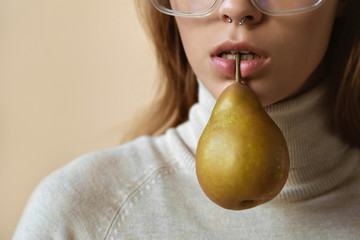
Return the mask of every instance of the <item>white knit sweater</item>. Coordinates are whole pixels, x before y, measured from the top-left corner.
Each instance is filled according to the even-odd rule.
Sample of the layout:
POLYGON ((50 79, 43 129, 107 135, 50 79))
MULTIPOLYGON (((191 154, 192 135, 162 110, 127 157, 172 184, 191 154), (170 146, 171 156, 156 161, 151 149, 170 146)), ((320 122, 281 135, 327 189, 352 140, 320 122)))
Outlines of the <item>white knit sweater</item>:
POLYGON ((248 210, 238 211, 225 210, 211 202, 204 194, 199 186, 195 172, 195 159, 194 155, 199 137, 208 120, 215 101, 206 89, 201 85, 199 89, 199 103, 195 104, 191 109, 188 121, 174 129, 170 129, 161 137, 142 137, 124 145, 112 149, 91 153, 77 159, 49 176, 38 186, 25 209, 14 236, 13 240, 86 239, 112 240, 119 239, 243 239, 344 239, 351 240, 360 239, 360 170, 359 166, 360 154, 359 149, 350 147, 333 134, 327 123, 328 118, 324 111, 324 99, 325 87, 320 85, 293 99, 267 107, 266 110, 282 130, 288 143, 291 159, 291 168, 288 181, 282 192, 271 202, 248 210))

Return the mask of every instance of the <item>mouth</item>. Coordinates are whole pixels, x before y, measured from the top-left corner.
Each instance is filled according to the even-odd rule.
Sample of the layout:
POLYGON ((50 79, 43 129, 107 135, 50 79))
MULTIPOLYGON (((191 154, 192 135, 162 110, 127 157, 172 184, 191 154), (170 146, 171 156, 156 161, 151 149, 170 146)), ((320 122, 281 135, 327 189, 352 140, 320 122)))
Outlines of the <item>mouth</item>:
POLYGON ((226 76, 231 78, 235 78, 235 57, 237 53, 240 53, 240 70, 242 78, 246 78, 254 76, 258 73, 267 65, 268 61, 268 54, 264 51, 249 44, 244 42, 238 42, 226 41, 215 47, 211 53, 211 64, 216 71, 226 76))
POLYGON ((236 52, 241 54, 243 59, 241 60, 251 60, 263 58, 265 59, 268 55, 265 51, 246 42, 236 42, 227 40, 214 47, 210 54, 213 56, 217 56, 226 59, 228 56, 231 60, 231 57, 235 56, 236 52))

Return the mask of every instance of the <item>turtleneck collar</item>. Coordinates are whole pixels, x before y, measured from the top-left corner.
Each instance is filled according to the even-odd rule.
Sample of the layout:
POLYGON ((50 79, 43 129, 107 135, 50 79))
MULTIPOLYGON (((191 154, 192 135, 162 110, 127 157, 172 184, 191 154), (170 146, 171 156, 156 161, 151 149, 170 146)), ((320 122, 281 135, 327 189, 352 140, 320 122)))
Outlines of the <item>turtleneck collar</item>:
MULTIPOLYGON (((292 99, 271 105, 265 108, 266 111, 283 132, 288 145, 290 156, 290 169, 288 181, 282 191, 274 200, 299 200, 313 197, 328 191, 342 183, 349 177, 356 166, 360 158, 360 151, 356 148, 352 148, 331 131, 331 128, 327 121, 329 118, 326 112, 326 84, 323 82, 304 93, 292 99)), ((199 102, 194 105, 190 110, 189 115, 189 120, 172 131, 171 138, 172 144, 180 161, 182 161, 186 168, 195 173, 195 154, 198 141, 209 119, 216 101, 199 80, 199 102)))

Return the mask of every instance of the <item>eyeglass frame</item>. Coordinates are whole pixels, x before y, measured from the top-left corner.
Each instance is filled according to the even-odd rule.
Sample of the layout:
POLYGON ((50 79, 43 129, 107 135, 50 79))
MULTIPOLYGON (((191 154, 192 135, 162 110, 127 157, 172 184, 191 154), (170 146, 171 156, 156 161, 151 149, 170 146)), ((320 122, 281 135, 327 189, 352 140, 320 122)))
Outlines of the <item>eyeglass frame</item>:
MULTIPOLYGON (((180 17, 205 17, 210 15, 217 10, 217 5, 220 6, 220 3, 224 0, 214 0, 214 3, 207 9, 202 11, 194 12, 184 12, 172 10, 165 7, 161 5, 158 1, 159 0, 151 0, 152 5, 159 11, 163 13, 171 16, 180 17)), ((301 8, 293 10, 288 10, 275 13, 274 12, 264 11, 266 10, 260 8, 255 2, 255 0, 250 0, 253 5, 256 9, 265 14, 271 16, 290 15, 299 13, 303 13, 311 11, 321 6, 326 0, 320 0, 315 4, 309 7, 301 8)))

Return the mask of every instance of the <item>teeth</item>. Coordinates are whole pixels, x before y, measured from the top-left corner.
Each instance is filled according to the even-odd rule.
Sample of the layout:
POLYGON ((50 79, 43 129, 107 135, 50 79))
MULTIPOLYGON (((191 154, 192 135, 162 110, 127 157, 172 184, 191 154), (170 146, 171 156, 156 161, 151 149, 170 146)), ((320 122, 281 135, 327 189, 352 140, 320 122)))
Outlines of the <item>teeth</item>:
POLYGON ((235 54, 239 52, 241 54, 248 54, 251 52, 247 51, 231 51, 232 54, 235 54))
POLYGON ((255 60, 260 59, 260 56, 259 56, 255 54, 249 53, 251 54, 241 55, 241 60, 255 60))
POLYGON ((221 58, 227 59, 234 60, 236 59, 236 55, 231 53, 230 54, 228 53, 222 53, 221 58))
MULTIPOLYGON (((241 60, 256 60, 262 58, 259 55, 251 53, 248 51, 240 51, 241 56, 241 60)), ((221 54, 221 58, 233 60, 235 60, 235 54, 239 52, 237 51, 232 51, 229 53, 223 53, 221 54)))

